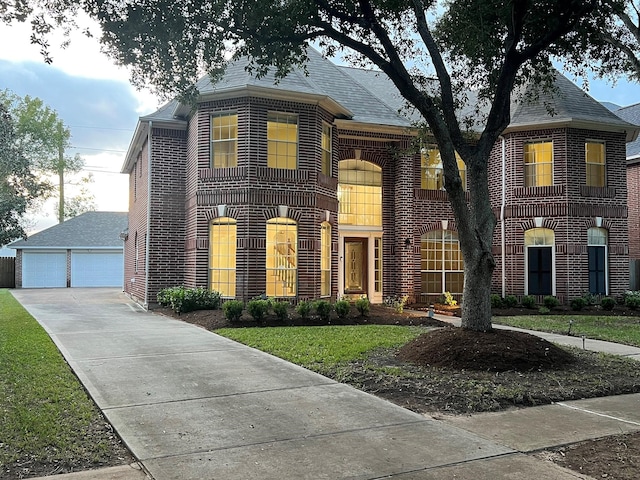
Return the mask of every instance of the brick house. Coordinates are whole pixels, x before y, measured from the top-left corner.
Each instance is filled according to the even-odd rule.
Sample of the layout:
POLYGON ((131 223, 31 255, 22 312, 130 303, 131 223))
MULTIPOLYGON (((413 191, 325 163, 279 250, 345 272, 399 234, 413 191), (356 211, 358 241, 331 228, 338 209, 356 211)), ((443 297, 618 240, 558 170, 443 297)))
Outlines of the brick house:
MULTIPOLYGON (((270 75, 259 79, 248 74, 240 62, 230 66, 218 84, 204 78, 199 84, 200 97, 195 108, 172 101, 151 115, 140 118, 123 167, 130 177, 129 227, 125 247, 125 291, 144 304, 154 303, 157 292, 168 285, 205 286, 221 292, 224 297, 246 300, 260 294, 292 300, 366 295, 377 304, 390 295, 409 295, 411 301, 430 301, 447 291, 462 294, 463 268, 455 223, 442 183, 442 169, 435 145, 417 145, 411 115, 401 111, 402 99, 387 79, 376 72, 337 66, 311 50, 307 74, 296 70, 276 84, 270 75)), ((496 229, 496 268, 494 291, 510 294, 553 294, 566 299, 592 287, 600 293, 615 293, 626 288, 628 277, 624 142, 638 135, 638 128, 620 120, 568 81, 560 77, 561 91, 570 94, 554 118, 527 104, 514 109, 514 120, 492 155, 491 177, 497 217, 505 219, 496 229), (501 209, 501 171, 505 171, 505 206, 501 209), (589 260, 607 264, 589 274, 589 260)))
MULTIPOLYGON (((630 283, 629 288, 632 290, 640 290, 640 138, 628 143, 626 148, 627 166, 628 214, 629 244, 630 272, 630 283)), ((633 124, 640 125, 640 103, 615 110, 615 114, 621 118, 633 124)))

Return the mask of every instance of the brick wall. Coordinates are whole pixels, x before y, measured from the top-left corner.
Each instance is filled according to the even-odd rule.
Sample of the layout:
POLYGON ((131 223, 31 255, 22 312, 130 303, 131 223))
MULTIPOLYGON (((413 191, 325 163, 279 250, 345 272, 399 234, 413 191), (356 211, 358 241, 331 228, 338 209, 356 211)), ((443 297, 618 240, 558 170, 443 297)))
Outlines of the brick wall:
POLYGON ((627 169, 628 207, 629 253, 629 258, 636 260, 640 260, 640 161, 629 165, 627 169))

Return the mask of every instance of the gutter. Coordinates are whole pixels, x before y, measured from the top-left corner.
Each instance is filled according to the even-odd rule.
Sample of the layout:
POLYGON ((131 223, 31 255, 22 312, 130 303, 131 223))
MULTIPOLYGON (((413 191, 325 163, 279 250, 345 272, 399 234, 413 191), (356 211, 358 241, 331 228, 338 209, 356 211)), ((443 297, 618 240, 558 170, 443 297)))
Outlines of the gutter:
POLYGON ((505 227, 506 188, 506 143, 505 139, 502 135, 499 137, 501 140, 501 198, 500 214, 501 236, 501 281, 502 291, 501 289, 502 298, 505 298, 506 294, 506 263, 505 254, 506 250, 505 227))
POLYGON ((144 304, 145 308, 148 308, 149 302, 149 249, 150 241, 151 201, 152 158, 152 135, 153 121, 149 120, 149 128, 147 137, 148 147, 148 175, 147 198, 147 228, 145 242, 145 285, 144 304))

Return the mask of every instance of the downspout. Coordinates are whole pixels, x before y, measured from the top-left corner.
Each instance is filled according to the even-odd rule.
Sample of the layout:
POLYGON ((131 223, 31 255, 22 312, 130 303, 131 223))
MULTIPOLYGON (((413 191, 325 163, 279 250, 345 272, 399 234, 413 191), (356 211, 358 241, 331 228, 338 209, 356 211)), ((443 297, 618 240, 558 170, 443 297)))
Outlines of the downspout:
POLYGON ((505 139, 502 135, 499 137, 501 140, 501 176, 502 174, 501 183, 501 201, 500 214, 501 236, 501 284, 502 288, 501 293, 502 298, 505 298, 506 294, 506 260, 505 256, 506 250, 505 227, 506 188, 506 144, 505 139))
POLYGON ((151 207, 151 198, 152 160, 152 120, 149 121, 148 140, 148 174, 147 197, 147 228, 145 242, 145 291, 144 304, 147 308, 149 304, 149 255, 150 237, 151 207))

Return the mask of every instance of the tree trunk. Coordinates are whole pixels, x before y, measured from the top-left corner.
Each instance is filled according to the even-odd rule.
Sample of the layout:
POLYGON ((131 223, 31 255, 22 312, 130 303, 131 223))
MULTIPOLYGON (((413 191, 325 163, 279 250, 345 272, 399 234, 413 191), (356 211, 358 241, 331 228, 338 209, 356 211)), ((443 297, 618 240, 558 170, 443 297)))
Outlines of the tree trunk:
POLYGON ((491 303, 490 299, 491 291, 491 281, 495 263, 494 259, 489 252, 481 252, 473 258, 469 259, 465 258, 464 287, 464 296, 461 311, 461 327, 476 331, 490 331, 492 328, 491 317, 491 303))

